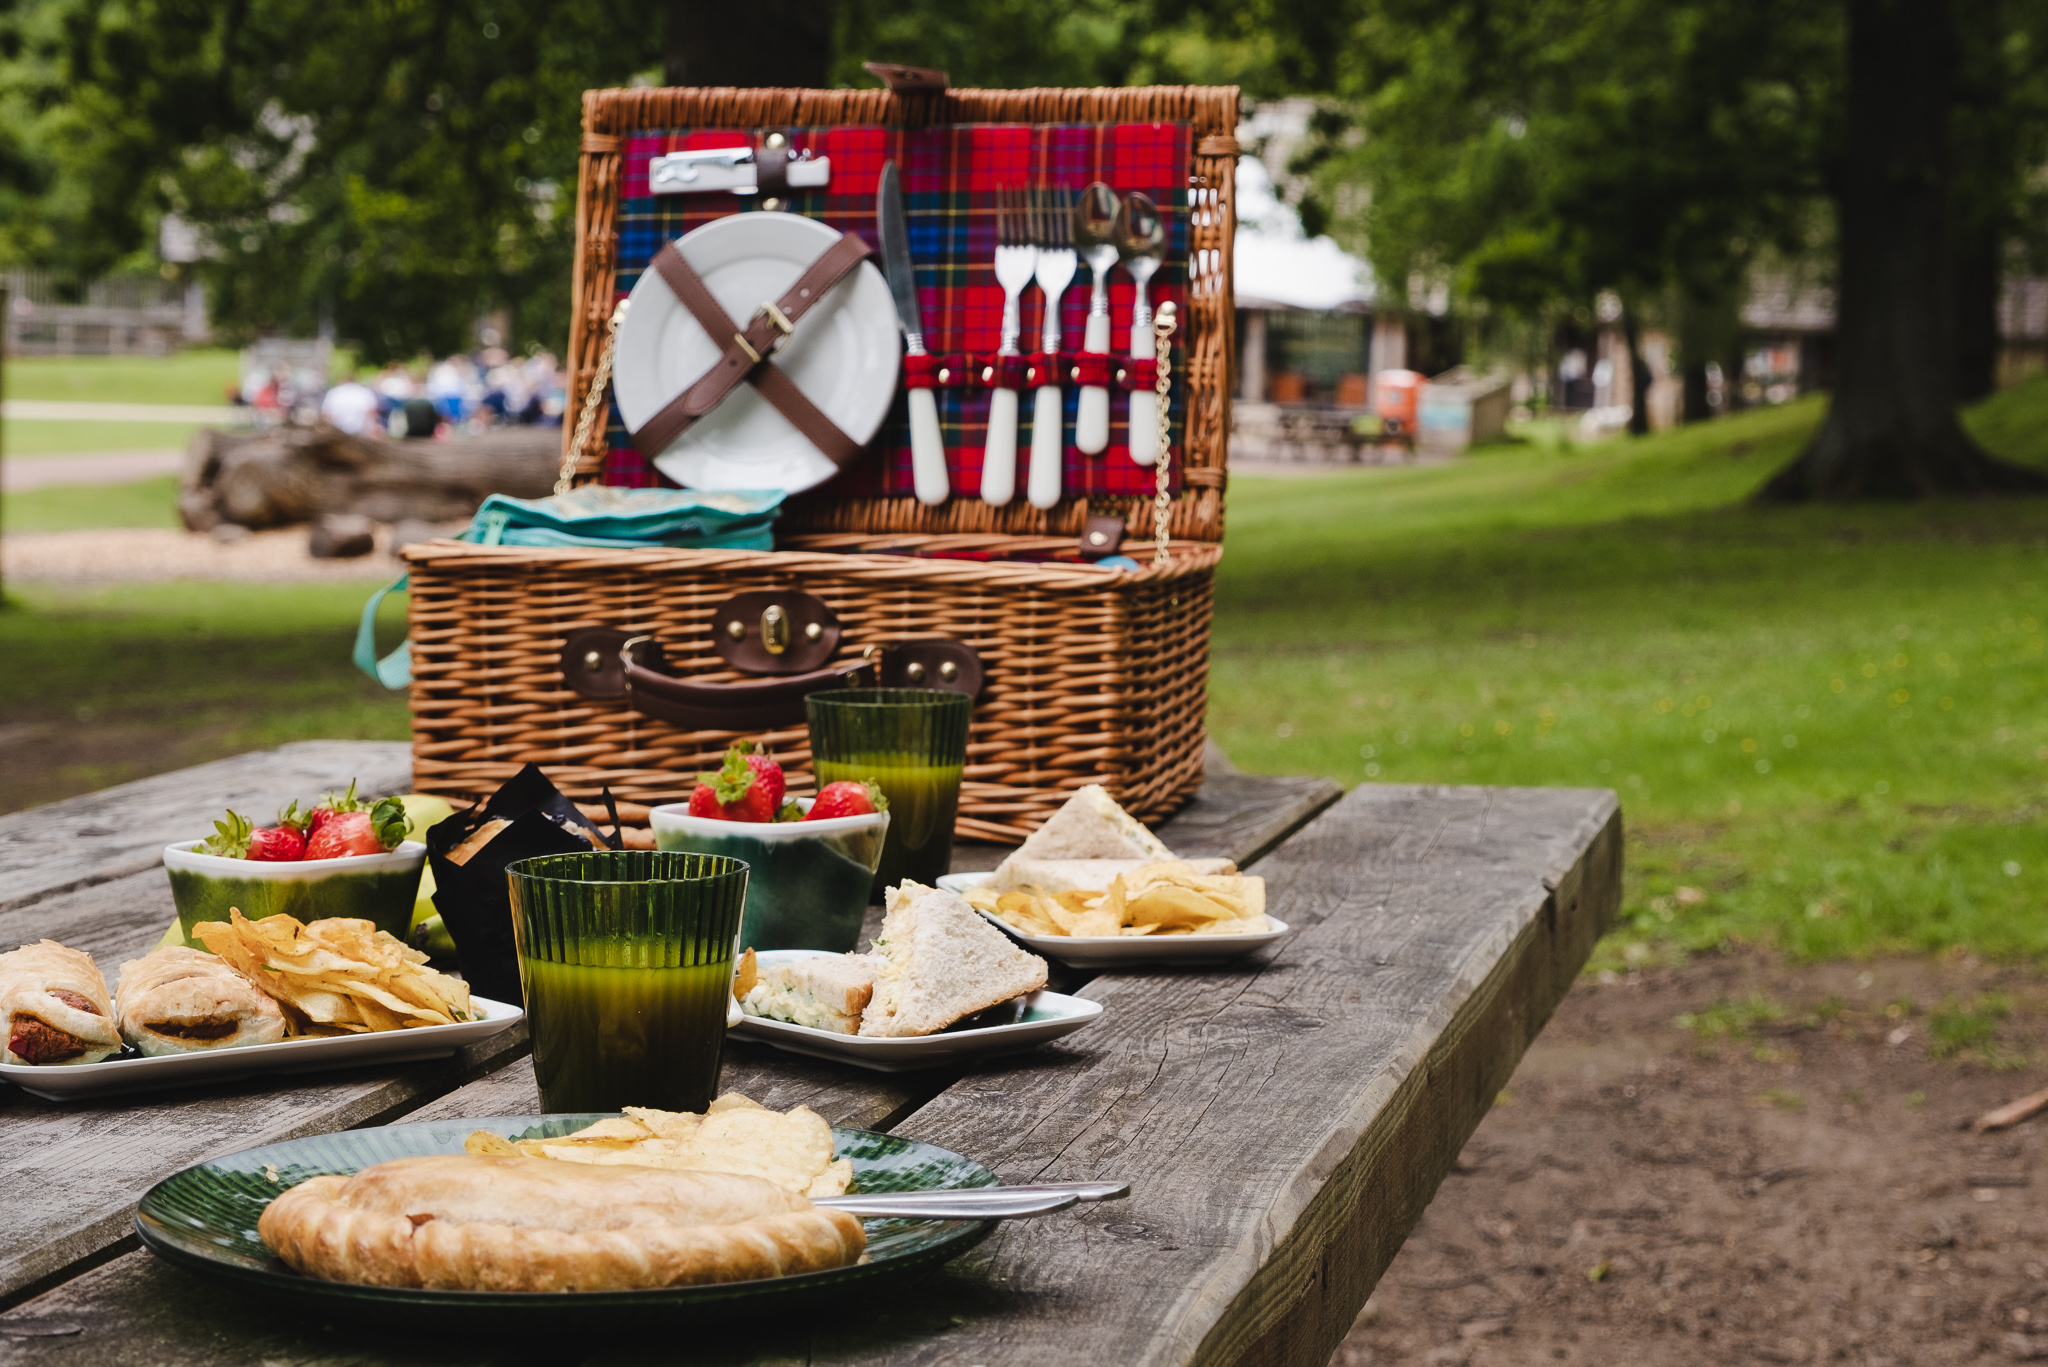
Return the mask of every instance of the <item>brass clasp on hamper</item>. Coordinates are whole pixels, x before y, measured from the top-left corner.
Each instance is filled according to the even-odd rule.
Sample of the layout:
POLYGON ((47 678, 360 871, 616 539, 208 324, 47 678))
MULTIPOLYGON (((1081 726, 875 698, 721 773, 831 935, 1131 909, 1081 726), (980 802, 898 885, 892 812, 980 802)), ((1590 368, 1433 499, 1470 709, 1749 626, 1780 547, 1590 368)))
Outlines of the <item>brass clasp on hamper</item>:
POLYGON ((841 623, 828 605, 811 595, 789 590, 765 590, 735 595, 710 614, 710 644, 725 666, 759 678, 730 683, 700 682, 675 673, 654 633, 601 627, 575 631, 566 638, 560 659, 565 686, 583 696, 602 700, 623 699, 638 713, 691 730, 739 731, 797 725, 805 719, 805 697, 824 689, 861 686, 928 687, 979 695, 985 679, 980 659, 971 648, 950 639, 921 639, 869 644, 859 658, 833 662, 842 638, 841 623))

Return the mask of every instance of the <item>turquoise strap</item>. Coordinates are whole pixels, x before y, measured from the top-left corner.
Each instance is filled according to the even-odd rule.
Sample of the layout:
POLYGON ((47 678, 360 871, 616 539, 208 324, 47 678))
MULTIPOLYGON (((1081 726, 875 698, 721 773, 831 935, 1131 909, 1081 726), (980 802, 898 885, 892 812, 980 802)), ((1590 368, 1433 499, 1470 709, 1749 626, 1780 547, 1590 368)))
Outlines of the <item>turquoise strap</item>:
POLYGON ((411 681, 410 640, 402 641, 391 653, 379 659, 376 652, 375 620, 381 602, 389 593, 407 589, 409 575, 401 575, 397 580, 374 593, 364 607, 353 651, 353 660, 356 666, 388 689, 395 690, 407 687, 411 681))

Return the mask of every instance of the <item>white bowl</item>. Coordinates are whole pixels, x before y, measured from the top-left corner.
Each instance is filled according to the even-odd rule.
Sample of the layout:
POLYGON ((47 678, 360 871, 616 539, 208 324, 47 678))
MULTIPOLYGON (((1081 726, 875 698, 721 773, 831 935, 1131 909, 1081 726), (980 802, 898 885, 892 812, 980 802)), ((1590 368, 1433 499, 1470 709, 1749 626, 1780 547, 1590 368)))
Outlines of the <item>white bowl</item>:
POLYGON ((407 840, 387 853, 300 861, 252 861, 199 852, 200 839, 167 844, 162 855, 187 943, 202 948, 192 938, 192 927, 201 921, 226 920, 231 906, 251 920, 286 913, 303 922, 334 917, 366 918, 404 941, 408 936, 426 851, 424 843, 407 840))

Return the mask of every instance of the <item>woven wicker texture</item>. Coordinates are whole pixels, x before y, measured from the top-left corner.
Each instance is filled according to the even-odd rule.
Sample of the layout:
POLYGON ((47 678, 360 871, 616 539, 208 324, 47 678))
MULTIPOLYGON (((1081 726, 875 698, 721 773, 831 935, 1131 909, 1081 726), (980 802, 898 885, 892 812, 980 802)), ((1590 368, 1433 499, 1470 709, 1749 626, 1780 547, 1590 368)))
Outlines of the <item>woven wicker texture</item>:
MULTIPOLYGON (((406 549, 411 579, 415 787, 461 801, 484 798, 527 762, 540 762, 565 793, 587 803, 609 784, 628 822, 644 821, 647 806, 686 800, 698 772, 712 769, 738 733, 686 731, 636 714, 622 701, 593 701, 565 688, 558 659, 569 631, 605 625, 657 636, 673 671, 703 681, 738 681, 710 647, 714 608, 738 592, 793 587, 825 600, 845 624, 839 658, 856 660, 867 643, 944 636, 975 648, 987 669, 987 685, 974 713, 957 833, 965 838, 1019 841, 1084 782, 1102 782, 1135 816, 1154 820, 1175 810, 1201 784, 1208 636, 1217 545, 1176 541, 1168 562, 1125 573, 1043 563, 940 560, 848 552, 884 542, 895 551, 1057 550, 1073 543, 1002 536, 876 536, 789 538, 778 552, 545 550, 435 542, 406 549)), ((812 788, 806 731, 800 726, 756 736, 787 767, 795 794, 812 788)))
MULTIPOLYGON (((569 405, 574 412, 597 367, 617 282, 619 219, 626 140, 639 131, 677 128, 761 130, 856 124, 907 126, 977 123, 1119 123, 1169 121, 1189 124, 1193 145, 1187 213, 1188 279, 1182 330, 1176 341, 1176 376, 1186 384, 1186 408, 1174 453, 1182 490, 1173 505, 1172 526, 1175 537, 1212 542, 1221 540, 1234 321, 1229 284, 1238 96, 1236 88, 1155 87, 1093 90, 960 91, 900 96, 887 91, 687 89, 590 91, 585 97, 583 154, 577 205, 578 238, 571 331, 569 405)), ((784 514, 783 531, 1077 534, 1090 514, 1117 515, 1134 525, 1149 524, 1149 500, 1137 497, 1070 498, 1044 511, 1020 501, 998 508, 958 495, 943 506, 928 507, 911 498, 794 498, 784 514)), ((594 477, 603 459, 602 448, 581 452, 580 474, 594 477)))

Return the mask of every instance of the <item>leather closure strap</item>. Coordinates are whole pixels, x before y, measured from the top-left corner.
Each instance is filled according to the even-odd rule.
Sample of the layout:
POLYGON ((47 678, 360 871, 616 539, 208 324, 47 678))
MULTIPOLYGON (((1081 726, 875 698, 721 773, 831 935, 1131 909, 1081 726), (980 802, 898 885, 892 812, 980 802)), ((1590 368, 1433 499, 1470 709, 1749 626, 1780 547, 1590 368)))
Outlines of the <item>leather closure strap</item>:
POLYGON ((680 679, 628 661, 624 664, 624 679, 632 707, 644 715, 692 730, 740 731, 798 724, 806 718, 804 700, 812 693, 827 689, 864 686, 873 680, 871 667, 857 660, 841 666, 791 676, 729 684, 706 684, 680 679))
POLYGON ((845 467, 861 448, 809 400, 770 359, 792 333, 795 325, 847 273, 873 252, 854 234, 844 234, 803 272, 779 300, 761 305, 743 328, 735 324, 671 240, 656 255, 651 265, 712 339, 728 339, 713 366, 631 435, 635 446, 649 457, 659 454, 745 380, 836 465, 845 467))

